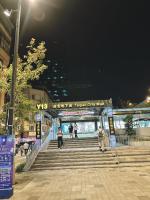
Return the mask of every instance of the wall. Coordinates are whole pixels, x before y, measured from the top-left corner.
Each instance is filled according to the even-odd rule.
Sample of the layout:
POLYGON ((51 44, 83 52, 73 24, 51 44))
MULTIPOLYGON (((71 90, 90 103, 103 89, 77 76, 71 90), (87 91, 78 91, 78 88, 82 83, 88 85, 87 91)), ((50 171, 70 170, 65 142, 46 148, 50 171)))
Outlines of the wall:
POLYGON ((150 127, 144 127, 142 128, 137 128, 136 131, 137 136, 145 136, 148 137, 146 136, 150 137, 150 127))

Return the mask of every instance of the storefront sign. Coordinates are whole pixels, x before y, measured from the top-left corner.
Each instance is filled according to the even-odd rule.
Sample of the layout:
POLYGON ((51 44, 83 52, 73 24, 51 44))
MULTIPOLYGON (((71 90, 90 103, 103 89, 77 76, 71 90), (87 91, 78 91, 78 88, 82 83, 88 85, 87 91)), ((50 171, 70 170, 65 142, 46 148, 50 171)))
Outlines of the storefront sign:
POLYGON ((115 135, 115 133, 114 122, 113 117, 108 117, 108 121, 109 125, 110 135, 115 135))
POLYGON ((13 190, 12 185, 13 179, 13 155, 14 141, 13 136, 0 136, 0 199, 6 199, 13 195, 13 190))
POLYGON ((110 99, 108 100, 101 100, 87 101, 71 102, 65 102, 53 103, 49 106, 52 107, 54 109, 60 109, 73 108, 77 108, 92 107, 99 107, 112 106, 112 100, 110 99))
POLYGON ((41 139, 41 121, 37 121, 36 124, 36 139, 41 139))

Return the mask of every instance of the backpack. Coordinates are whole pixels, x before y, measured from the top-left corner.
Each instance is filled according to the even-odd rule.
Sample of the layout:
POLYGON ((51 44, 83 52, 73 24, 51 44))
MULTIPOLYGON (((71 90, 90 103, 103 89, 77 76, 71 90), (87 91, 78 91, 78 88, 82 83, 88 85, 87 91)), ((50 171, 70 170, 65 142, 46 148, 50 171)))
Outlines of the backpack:
POLYGON ((104 131, 105 130, 101 130, 100 132, 99 130, 99 137, 101 137, 101 138, 105 136, 104 131))

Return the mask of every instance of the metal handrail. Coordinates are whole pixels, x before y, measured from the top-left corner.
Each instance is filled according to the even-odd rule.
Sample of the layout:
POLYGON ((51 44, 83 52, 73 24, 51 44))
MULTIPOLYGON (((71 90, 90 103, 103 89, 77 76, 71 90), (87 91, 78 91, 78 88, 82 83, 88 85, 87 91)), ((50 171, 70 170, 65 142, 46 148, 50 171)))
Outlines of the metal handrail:
POLYGON ((46 138, 45 140, 41 145, 41 141, 39 140, 37 140, 33 147, 32 151, 26 156, 26 163, 24 168, 23 171, 28 171, 31 167, 35 160, 37 156, 40 151, 46 150, 50 140, 50 135, 49 137, 50 133, 46 138))

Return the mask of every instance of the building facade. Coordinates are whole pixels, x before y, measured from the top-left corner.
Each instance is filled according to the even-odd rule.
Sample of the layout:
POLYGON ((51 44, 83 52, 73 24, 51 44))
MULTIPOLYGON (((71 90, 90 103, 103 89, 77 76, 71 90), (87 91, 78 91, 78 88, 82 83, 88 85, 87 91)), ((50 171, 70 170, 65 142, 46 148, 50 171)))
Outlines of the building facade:
MULTIPOLYGON (((41 125, 41 131, 43 141, 44 139, 47 135, 49 131, 49 129, 52 123, 52 118, 50 114, 49 114, 47 110, 38 110, 35 112, 30 112, 29 115, 29 121, 24 120, 24 131, 21 137, 24 138, 24 141, 34 141, 36 138, 36 123, 37 117, 40 117, 41 125)), ((33 101, 35 105, 35 109, 37 104, 40 104, 44 103, 48 104, 52 101, 49 98, 48 93, 47 91, 42 89, 29 88, 25 90, 25 94, 28 98, 29 99, 33 101)), ((17 132, 16 130, 16 135, 19 134, 19 128, 20 130, 19 124, 17 128, 18 130, 17 132)))

